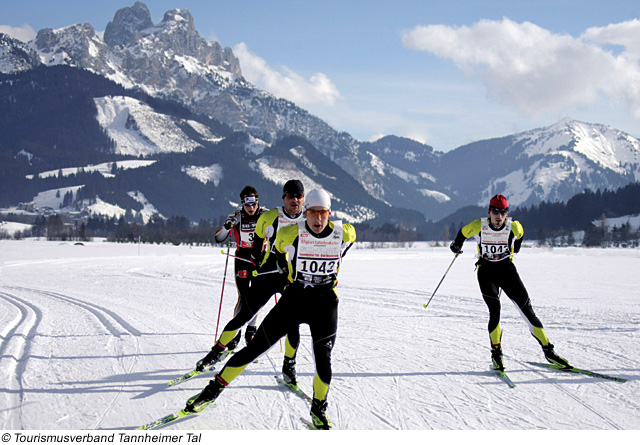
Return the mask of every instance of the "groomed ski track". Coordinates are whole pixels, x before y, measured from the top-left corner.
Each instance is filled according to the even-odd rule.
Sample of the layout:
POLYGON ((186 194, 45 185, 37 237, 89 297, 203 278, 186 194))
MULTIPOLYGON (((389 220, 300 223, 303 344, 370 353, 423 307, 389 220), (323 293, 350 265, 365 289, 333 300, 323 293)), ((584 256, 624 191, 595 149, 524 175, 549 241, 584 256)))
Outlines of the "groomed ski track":
MULTIPOLYGON (((343 262, 339 285, 340 313, 338 337, 333 356, 333 377, 328 414, 337 430, 640 430, 640 302, 638 298, 640 254, 637 249, 524 248, 515 261, 537 312, 558 352, 580 367, 629 379, 624 384, 535 367, 526 362, 544 360, 539 347, 511 302, 502 295, 503 347, 507 372, 518 387, 511 389, 490 372, 486 309, 475 281, 473 247, 468 242, 427 309, 422 308, 452 258, 448 248, 419 243, 398 247, 371 249, 367 243, 353 247, 343 262)), ((166 382, 190 370, 211 346, 214 339, 225 260, 218 247, 165 246, 104 243, 98 240, 86 243, 2 240, 0 295, 0 424, 3 430, 130 430, 182 408, 186 400, 204 387, 212 375, 198 376, 173 388, 166 382)), ((299 417, 308 417, 308 404, 276 383, 273 376, 280 373, 282 354, 278 343, 226 389, 210 411, 176 422, 167 428, 178 430, 303 430, 299 417)), ((308 328, 303 325, 298 367, 300 387, 311 394, 314 369, 308 328)), ((227 276, 220 328, 230 319, 237 298, 231 269, 227 276)))

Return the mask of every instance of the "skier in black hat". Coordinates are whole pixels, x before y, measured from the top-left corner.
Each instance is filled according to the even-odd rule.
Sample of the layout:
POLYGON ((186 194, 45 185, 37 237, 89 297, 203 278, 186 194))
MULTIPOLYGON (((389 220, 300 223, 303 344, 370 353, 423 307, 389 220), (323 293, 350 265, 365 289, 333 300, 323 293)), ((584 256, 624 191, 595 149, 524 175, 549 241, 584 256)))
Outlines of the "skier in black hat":
MULTIPOLYGON (((255 229, 251 251, 251 258, 253 263, 258 266, 257 275, 251 278, 251 284, 247 295, 246 302, 232 320, 228 322, 219 338, 208 354, 196 364, 196 369, 201 370, 219 361, 235 337, 238 330, 253 318, 275 293, 282 294, 285 287, 288 283, 286 274, 277 273, 278 267, 274 253, 274 242, 278 231, 284 227, 295 224, 304 219, 302 206, 304 202, 304 186, 300 180, 289 180, 284 184, 282 197, 284 206, 274 208, 262 214, 258 220, 255 229)), ((285 344, 285 356, 282 370, 284 380, 291 385, 297 385, 295 366, 295 358, 300 339, 299 329, 296 325, 288 334, 285 344)))
POLYGON ((310 327, 316 368, 310 412, 314 429, 331 429, 332 424, 327 415, 327 397, 332 377, 331 356, 337 333, 338 311, 337 278, 343 257, 356 239, 356 231, 352 225, 338 221, 328 221, 331 214, 331 197, 324 189, 314 189, 309 194, 305 203, 305 219, 297 224, 288 226, 278 232, 273 253, 292 284, 288 285, 280 301, 269 313, 259 328, 255 338, 243 349, 234 355, 203 391, 188 400, 184 412, 199 412, 216 399, 230 382, 241 374, 251 362, 265 352, 289 330, 303 323, 310 327))
MULTIPOLYGON (((215 242, 222 243, 230 237, 234 239, 236 246, 234 265, 236 286, 238 293, 238 300, 234 312, 234 316, 238 315, 247 297, 252 273, 257 268, 249 262, 252 250, 252 242, 257 221, 260 215, 268 210, 263 207, 259 206, 259 193, 253 186, 247 185, 239 192, 242 203, 241 207, 229 214, 224 224, 215 234, 215 242)), ((257 324, 258 313, 248 323, 245 333, 247 342, 254 336, 257 324)), ((229 350, 234 350, 241 339, 241 330, 238 330, 236 337, 227 345, 229 350)))
POLYGON ((491 344, 492 363, 495 370, 504 371, 503 355, 501 345, 502 332, 500 326, 500 316, 501 310, 500 295, 501 289, 512 300, 529 326, 531 333, 541 346, 546 359, 551 363, 563 367, 570 367, 569 362, 554 351, 554 346, 549 341, 541 322, 534 312, 529 296, 513 262, 514 254, 519 252, 523 239, 524 231, 520 222, 512 220, 508 215, 509 209, 507 199, 499 193, 490 200, 489 209, 489 217, 475 220, 463 227, 449 247, 456 254, 462 253, 462 247, 466 239, 472 236, 476 236, 478 244, 477 276, 483 298, 489 310, 489 321, 488 328, 491 344))

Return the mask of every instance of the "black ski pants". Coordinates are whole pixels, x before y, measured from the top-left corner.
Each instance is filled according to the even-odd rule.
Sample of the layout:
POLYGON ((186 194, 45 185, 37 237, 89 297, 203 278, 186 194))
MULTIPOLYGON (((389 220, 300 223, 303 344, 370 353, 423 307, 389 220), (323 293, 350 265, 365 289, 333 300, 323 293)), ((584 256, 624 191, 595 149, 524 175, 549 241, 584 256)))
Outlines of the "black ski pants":
POLYGON ((489 310, 489 322, 488 327, 489 333, 493 332, 499 324, 501 315, 500 288, 509 297, 518 308, 523 316, 531 326, 542 329, 543 325, 534 312, 528 293, 518 273, 515 265, 510 260, 504 260, 494 264, 482 260, 477 270, 477 275, 480 288, 483 298, 489 310))
MULTIPOLYGON (((225 325, 224 332, 235 331, 241 328, 252 319, 269 300, 274 294, 278 293, 282 294, 283 290, 287 283, 286 275, 277 273, 270 273, 256 276, 251 278, 251 283, 235 316, 225 325)), ((293 326, 288 333, 289 343, 296 350, 300 340, 299 330, 298 326, 293 326)), ((258 270, 258 273, 271 270, 264 267, 258 270)))
MULTIPOLYGON (((287 287, 280 300, 264 319, 252 341, 243 349, 232 356, 225 366, 234 368, 246 366, 268 350, 286 334, 298 329, 299 324, 308 324, 311 334, 317 375, 323 383, 329 386, 332 377, 331 364, 331 353, 336 339, 338 316, 338 297, 333 289, 304 288, 302 284, 296 282, 287 287)), ((224 369, 220 374, 224 376, 224 369)))

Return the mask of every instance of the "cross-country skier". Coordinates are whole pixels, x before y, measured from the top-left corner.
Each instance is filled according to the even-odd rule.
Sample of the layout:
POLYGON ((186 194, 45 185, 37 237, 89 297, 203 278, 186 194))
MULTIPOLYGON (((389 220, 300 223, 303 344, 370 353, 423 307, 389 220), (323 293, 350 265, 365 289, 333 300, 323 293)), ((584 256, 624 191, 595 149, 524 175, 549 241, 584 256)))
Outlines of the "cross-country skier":
POLYGON ((246 366, 267 350, 290 330, 302 323, 308 324, 311 332, 316 368, 311 415, 314 425, 319 429, 329 429, 332 425, 327 416, 327 395, 331 379, 331 354, 336 338, 338 313, 337 278, 342 258, 357 237, 353 226, 339 221, 329 221, 331 202, 329 194, 323 190, 314 189, 307 195, 305 205, 305 220, 278 231, 275 244, 279 264, 288 271, 289 280, 293 283, 286 287, 281 299, 265 318, 253 340, 243 349, 234 355, 202 392, 188 401, 184 410, 194 412, 202 410, 206 405, 215 400, 226 386, 245 370, 246 366))
MULTIPOLYGON (((304 202, 304 186, 300 180, 288 180, 283 187, 283 206, 272 209, 262 214, 258 220, 255 230, 251 251, 251 259, 254 264, 259 265, 258 274, 251 278, 251 285, 247 294, 246 302, 232 320, 227 323, 223 332, 209 353, 195 367, 200 370, 219 361, 230 343, 236 337, 236 331, 253 318, 275 293, 282 293, 287 283, 286 275, 279 273, 275 257, 272 253, 275 249, 274 241, 279 230, 287 226, 296 224, 303 219, 302 206, 304 202)), ((299 330, 296 325, 290 331, 285 342, 285 355, 282 369, 284 380, 293 385, 297 384, 295 366, 295 355, 300 339, 299 330)))
POLYGON ((504 371, 503 357, 501 344, 500 311, 501 313, 500 292, 501 288, 518 308, 521 314, 528 324, 532 334, 542 347, 545 358, 551 363, 564 367, 570 366, 567 360, 557 355, 544 330, 541 322, 535 314, 527 291, 519 276, 513 261, 514 254, 519 252, 523 239, 524 231, 522 225, 508 217, 509 209, 507 199, 499 194, 491 198, 489 206, 489 217, 473 221, 459 231, 449 248, 456 254, 462 253, 462 247, 465 240, 472 236, 477 236, 479 259, 477 263, 477 277, 483 298, 489 310, 489 321, 488 328, 491 346, 493 369, 504 371))
MULTIPOLYGON (((256 268, 252 263, 245 260, 250 260, 251 256, 254 233, 259 216, 268 210, 259 206, 259 194, 253 186, 247 185, 240 193, 242 206, 228 216, 224 224, 215 234, 215 242, 222 243, 231 235, 233 236, 237 247, 235 253, 236 259, 234 260, 235 280, 238 293, 238 301, 234 310, 234 316, 238 315, 247 297, 252 273, 256 268)), ((258 313, 248 323, 245 333, 245 338, 247 342, 253 337, 256 329, 258 313)), ((228 348, 231 350, 235 349, 241 338, 241 330, 238 330, 236 337, 229 343, 228 348)))

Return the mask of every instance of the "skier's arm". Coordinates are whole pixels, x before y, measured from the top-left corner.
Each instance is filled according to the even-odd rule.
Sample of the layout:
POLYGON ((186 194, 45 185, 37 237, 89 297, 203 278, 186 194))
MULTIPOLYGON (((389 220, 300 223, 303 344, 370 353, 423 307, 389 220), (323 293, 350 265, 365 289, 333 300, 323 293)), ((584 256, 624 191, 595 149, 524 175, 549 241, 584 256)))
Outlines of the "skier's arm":
POLYGON ((513 252, 518 253, 521 247, 524 237, 524 229, 519 221, 512 221, 512 233, 516 239, 513 245, 513 252))
POLYGON ((231 228, 239 224, 239 212, 237 211, 228 215, 228 216, 224 224, 215 234, 215 241, 219 243, 223 242, 228 238, 231 228))
POLYGON ((356 240, 356 230, 351 224, 345 223, 343 226, 343 230, 342 251, 341 256, 344 257, 350 248, 356 240))
POLYGON ((480 233, 481 227, 481 220, 475 220, 461 228, 453 242, 451 243, 450 248, 455 254, 462 253, 462 247, 466 239, 472 236, 480 233))

